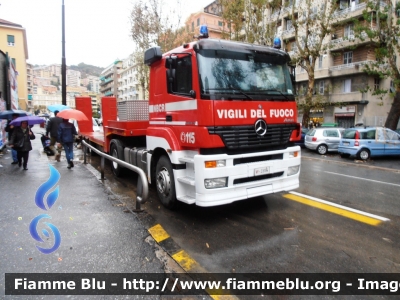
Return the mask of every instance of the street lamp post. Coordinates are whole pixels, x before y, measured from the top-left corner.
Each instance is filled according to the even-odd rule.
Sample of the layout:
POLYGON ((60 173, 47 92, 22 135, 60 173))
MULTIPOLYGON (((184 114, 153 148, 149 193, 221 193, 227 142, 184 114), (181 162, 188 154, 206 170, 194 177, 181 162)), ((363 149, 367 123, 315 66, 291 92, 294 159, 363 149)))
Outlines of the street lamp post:
POLYGON ((66 66, 65 47, 65 11, 64 0, 62 0, 62 64, 61 68, 62 84, 62 104, 65 105, 66 105, 66 66))

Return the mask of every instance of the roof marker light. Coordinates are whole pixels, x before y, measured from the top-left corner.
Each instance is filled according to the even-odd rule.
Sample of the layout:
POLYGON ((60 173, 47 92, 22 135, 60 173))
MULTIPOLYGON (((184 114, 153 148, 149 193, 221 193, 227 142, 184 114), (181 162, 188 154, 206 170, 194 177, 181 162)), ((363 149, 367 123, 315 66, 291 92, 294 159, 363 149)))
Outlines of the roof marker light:
POLYGON ((200 34, 198 38, 200 39, 201 38, 208 38, 209 36, 208 32, 208 28, 207 25, 203 24, 202 26, 201 24, 200 30, 200 34))

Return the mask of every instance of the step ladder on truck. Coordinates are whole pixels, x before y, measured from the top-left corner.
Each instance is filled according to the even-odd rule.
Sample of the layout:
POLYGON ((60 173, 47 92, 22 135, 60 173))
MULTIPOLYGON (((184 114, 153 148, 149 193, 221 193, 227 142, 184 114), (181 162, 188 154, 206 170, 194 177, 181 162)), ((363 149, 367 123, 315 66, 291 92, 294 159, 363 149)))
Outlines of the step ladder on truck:
MULTIPOLYGON (((83 138, 89 143, 104 152, 142 169, 146 174, 149 184, 154 183, 160 200, 165 207, 174 208, 178 201, 199 206, 216 206, 254 197, 298 188, 301 156, 300 147, 293 144, 301 138, 301 126, 297 121, 297 109, 293 91, 294 77, 289 65, 290 58, 286 52, 270 47, 230 41, 203 38, 162 54, 159 47, 152 47, 145 52, 145 62, 150 68, 149 100, 131 100, 119 101, 114 97, 103 97, 101 101, 103 124, 103 132, 92 132, 92 107, 90 97, 76 97, 76 108, 84 112, 89 120, 79 124, 83 138)), ((120 176, 124 168, 112 162, 113 174, 120 176)))

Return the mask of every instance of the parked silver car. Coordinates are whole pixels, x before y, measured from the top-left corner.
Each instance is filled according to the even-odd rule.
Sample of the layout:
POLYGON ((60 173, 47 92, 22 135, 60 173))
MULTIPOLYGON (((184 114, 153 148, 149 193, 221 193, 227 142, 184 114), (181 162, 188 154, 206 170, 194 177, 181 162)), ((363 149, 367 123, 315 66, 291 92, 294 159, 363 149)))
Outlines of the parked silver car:
POLYGON ((308 131, 305 137, 305 147, 311 150, 315 150, 318 153, 322 155, 326 154, 329 151, 338 151, 338 147, 340 142, 341 136, 345 129, 344 128, 322 127, 317 127, 319 128, 314 128, 308 131))

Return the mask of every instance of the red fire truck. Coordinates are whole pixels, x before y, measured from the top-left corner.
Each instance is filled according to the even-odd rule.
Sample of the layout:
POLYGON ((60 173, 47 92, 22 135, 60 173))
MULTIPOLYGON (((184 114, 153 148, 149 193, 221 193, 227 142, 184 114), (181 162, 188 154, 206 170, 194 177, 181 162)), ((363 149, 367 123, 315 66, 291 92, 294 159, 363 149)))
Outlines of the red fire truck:
MULTIPOLYGON (((102 97, 103 132, 92 132, 92 107, 90 98, 76 98, 76 108, 84 112, 90 121, 80 122, 81 133, 86 141, 112 156, 139 167, 146 173, 149 183, 154 183, 163 206, 173 208, 179 201, 200 206, 215 206, 266 194, 295 189, 299 186, 300 158, 300 147, 293 145, 301 137, 301 127, 297 120, 297 111, 292 82, 293 78, 288 65, 290 58, 286 52, 270 47, 223 40, 200 39, 162 54, 159 47, 150 48, 145 53, 145 62, 150 68, 149 100, 118 101, 113 97, 102 97)), ((123 170, 118 164, 112 163, 113 174, 119 176, 123 170)))

